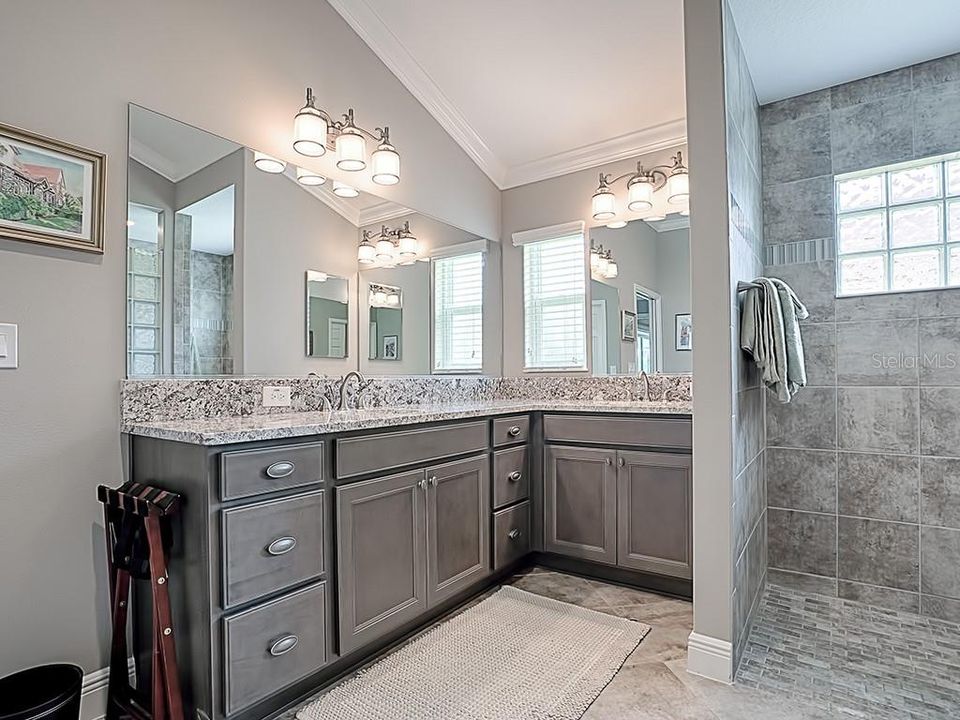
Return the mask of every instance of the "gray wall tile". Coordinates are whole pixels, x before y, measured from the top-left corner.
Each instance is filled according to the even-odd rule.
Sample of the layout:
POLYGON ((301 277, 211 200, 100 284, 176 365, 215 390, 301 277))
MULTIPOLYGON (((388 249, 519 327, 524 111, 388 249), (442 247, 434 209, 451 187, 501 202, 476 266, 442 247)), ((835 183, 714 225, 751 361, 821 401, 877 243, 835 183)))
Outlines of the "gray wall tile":
POLYGON ((764 126, 761 132, 761 143, 763 163, 763 179, 765 183, 787 182, 828 175, 832 172, 830 137, 830 117, 828 113, 812 115, 794 121, 764 126))
POLYGON ((838 479, 839 514, 915 523, 919 522, 919 461, 918 457, 840 452, 839 456, 838 479))
POLYGON ((925 457, 920 459, 921 477, 921 520, 922 524, 942 526, 960 529, 960 459, 935 458, 925 457))
POLYGON ((829 237, 834 235, 833 177, 829 175, 786 183, 765 183, 763 187, 763 207, 764 241, 767 245, 829 237))
POLYGON ((942 386, 960 386, 960 317, 923 319, 919 321, 920 372, 920 381, 921 385, 942 386))
POLYGON ((874 520, 851 518, 840 516, 838 523, 838 577, 842 579, 912 591, 919 590, 919 547, 918 526, 874 520))
POLYGON ((763 448, 763 429, 764 425, 763 390, 757 386, 737 393, 734 423, 734 431, 736 442, 734 457, 734 472, 739 474, 747 464, 753 461, 763 448))
POLYGON ((899 293, 889 294, 836 298, 836 321, 857 321, 908 318, 916 318, 918 314, 918 293, 899 293))
POLYGON ((772 507, 834 513, 837 506, 837 453, 833 451, 790 449, 770 447, 764 452, 767 483, 767 503, 772 507))
POLYGON ((960 457, 960 394, 960 388, 925 388, 920 389, 920 405, 921 423, 920 430, 921 454, 935 456, 960 457))
POLYGON ((920 594, 916 593, 841 580, 838 583, 838 596, 842 598, 852 600, 866 604, 898 611, 920 613, 920 594))
POLYGON ((922 575, 922 592, 955 599, 960 598, 960 530, 921 527, 922 575))
POLYGON ((934 86, 916 92, 914 100, 914 124, 916 155, 920 157, 943 153, 954 152, 960 149, 960 122, 944 122, 945 117, 960 118, 960 82, 951 84, 934 86))
POLYGON ((923 615, 955 623, 960 623, 960 600, 950 599, 929 595, 921 595, 921 612, 923 615))
POLYGON ((830 88, 831 98, 831 105, 834 110, 877 100, 891 96, 910 92, 912 88, 912 77, 911 68, 907 67, 871 76, 830 88))
POLYGON ((804 324, 801 331, 804 351, 805 367, 808 386, 815 386, 819 385, 832 386, 836 384, 836 355, 837 351, 836 340, 836 327, 831 323, 817 323, 815 324, 804 324))
POLYGON ((920 318, 935 317, 960 317, 960 289, 943 289, 916 293, 918 300, 918 314, 920 318))
POLYGON ((739 557, 742 552, 749 537, 767 506, 766 491, 764 480, 764 457, 762 453, 736 477, 734 483, 734 530, 735 534, 734 551, 734 557, 739 557))
POLYGON ((837 581, 835 577, 828 577, 794 572, 770 568, 768 572, 768 583, 805 592, 816 593, 835 597, 837 593, 837 581))
POLYGON ((912 104, 910 95, 904 94, 835 110, 831 115, 831 134, 833 167, 834 173, 843 173, 914 159, 912 104))
POLYGON ((912 66, 914 88, 919 89, 942 83, 960 81, 960 54, 954 54, 912 66))
POLYGON ((838 424, 840 448, 848 450, 905 453, 917 453, 917 446, 919 417, 917 388, 844 387, 838 389, 838 424))
POLYGON ((837 419, 836 414, 836 389, 809 387, 802 390, 787 404, 781 404, 773 396, 768 394, 767 407, 767 444, 771 446, 828 449, 836 448, 837 419))
POLYGON ((817 514, 788 510, 771 509, 767 510, 767 524, 769 555, 769 567, 825 576, 834 576, 836 572, 836 516, 817 514))
POLYGON ((801 118, 811 115, 830 111, 830 89, 826 89, 790 98, 764 105, 761 109, 760 119, 763 126, 801 118))
POLYGON ((805 322, 813 323, 833 321, 835 316, 835 263, 832 259, 818 262, 779 266, 767 269, 770 276, 782 279, 792 288, 808 310, 809 316, 805 322))
POLYGON ((872 321, 865 318, 857 322, 839 323, 836 330, 837 342, 837 384, 842 385, 902 385, 915 386, 918 382, 918 321, 913 319, 872 321))

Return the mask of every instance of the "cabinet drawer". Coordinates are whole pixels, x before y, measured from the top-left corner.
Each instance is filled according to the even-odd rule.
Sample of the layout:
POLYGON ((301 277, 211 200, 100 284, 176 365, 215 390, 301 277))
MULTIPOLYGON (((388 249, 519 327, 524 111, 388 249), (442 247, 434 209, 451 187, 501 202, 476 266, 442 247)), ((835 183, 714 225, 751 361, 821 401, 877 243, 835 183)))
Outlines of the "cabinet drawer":
POLYGON ((631 445, 641 447, 656 447, 689 449, 693 446, 690 418, 663 418, 586 416, 566 415, 544 415, 544 440, 560 442, 585 442, 612 445, 631 445))
POLYGON ((495 419, 493 422, 493 444, 496 446, 520 442, 526 442, 529 437, 529 416, 524 415, 495 419))
POLYGON ((225 712, 230 715, 268 696, 319 669, 326 663, 326 583, 319 583, 279 599, 224 619, 224 654, 225 712))
POLYGON ((484 421, 363 436, 338 440, 336 446, 336 473, 338 478, 346 478, 372 472, 379 472, 447 457, 486 450, 488 445, 488 423, 484 421))
POLYGON ((222 545, 224 570, 223 607, 231 607, 309 579, 320 576, 324 570, 324 492, 320 491, 287 499, 259 503, 222 512, 222 545))
POLYGON ((220 497, 224 500, 231 500, 320 482, 323 478, 323 442, 289 445, 283 447, 227 452, 220 456, 220 497))
POLYGON ((529 474, 528 451, 526 446, 498 451, 494 455, 494 466, 493 495, 494 509, 498 509, 529 497, 529 489, 530 483, 529 474))
POLYGON ((521 558, 529 552, 530 542, 530 502, 525 502, 514 507, 494 513, 494 570, 498 570, 521 558))

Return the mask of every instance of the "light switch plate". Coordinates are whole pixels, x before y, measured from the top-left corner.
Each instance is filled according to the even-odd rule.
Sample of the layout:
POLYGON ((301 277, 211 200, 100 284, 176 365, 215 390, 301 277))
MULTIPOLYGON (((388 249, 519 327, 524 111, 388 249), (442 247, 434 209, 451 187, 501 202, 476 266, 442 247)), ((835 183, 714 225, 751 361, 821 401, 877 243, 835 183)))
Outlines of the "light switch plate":
POLYGON ((263 407, 291 407, 291 388, 288 386, 264 386, 262 392, 262 403, 263 407))
POLYGON ((0 323, 0 369, 16 369, 18 366, 18 326, 15 324, 10 324, 0 323))

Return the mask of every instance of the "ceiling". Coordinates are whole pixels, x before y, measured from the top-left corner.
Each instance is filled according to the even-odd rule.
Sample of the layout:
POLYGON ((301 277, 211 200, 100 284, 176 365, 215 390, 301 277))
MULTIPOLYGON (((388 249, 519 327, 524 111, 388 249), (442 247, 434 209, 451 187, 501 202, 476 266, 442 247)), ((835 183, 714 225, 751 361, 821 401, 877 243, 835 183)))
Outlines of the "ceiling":
POLYGON ((766 103, 847 82, 960 51, 960 7, 957 0, 781 0, 730 0, 732 9, 746 57, 761 103, 766 103))
POLYGON ((173 182, 177 182, 242 147, 237 144, 168 117, 135 105, 130 105, 130 155, 136 160, 173 182))
POLYGON ((389 68, 500 188, 507 188, 681 144, 685 138, 685 114, 682 3, 674 0, 524 0, 406 0, 328 0, 389 68))
POLYGON ((234 186, 230 185, 178 211, 178 215, 188 215, 192 217, 190 243, 191 250, 220 255, 231 255, 234 251, 234 231, 235 207, 234 186))

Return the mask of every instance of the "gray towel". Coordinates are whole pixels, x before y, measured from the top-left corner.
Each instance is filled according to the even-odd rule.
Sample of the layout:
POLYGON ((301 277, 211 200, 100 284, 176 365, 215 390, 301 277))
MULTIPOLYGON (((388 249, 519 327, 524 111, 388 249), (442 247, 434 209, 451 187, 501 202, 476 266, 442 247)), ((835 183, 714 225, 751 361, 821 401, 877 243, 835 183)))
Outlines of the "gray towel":
POLYGON ((787 284, 778 278, 758 278, 753 282, 761 287, 747 289, 741 312, 741 348, 750 354, 760 370, 763 382, 775 392, 780 402, 787 403, 806 382, 803 347, 799 321, 809 316, 807 310, 787 284))

